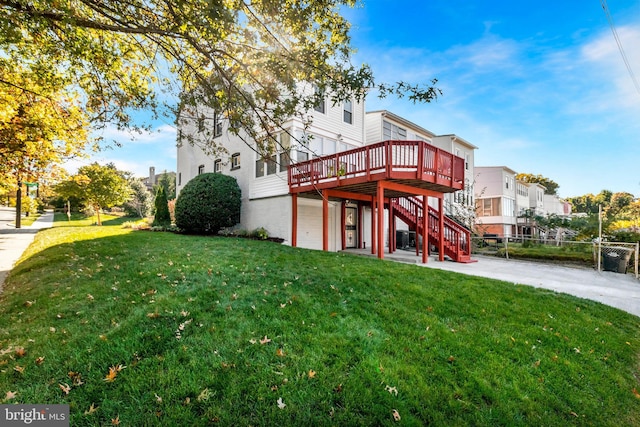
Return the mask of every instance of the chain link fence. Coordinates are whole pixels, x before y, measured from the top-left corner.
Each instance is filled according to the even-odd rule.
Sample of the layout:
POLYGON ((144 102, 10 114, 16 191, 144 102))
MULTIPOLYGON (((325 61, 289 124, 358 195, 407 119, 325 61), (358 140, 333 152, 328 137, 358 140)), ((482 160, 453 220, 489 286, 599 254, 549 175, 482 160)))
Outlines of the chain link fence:
POLYGON ((507 258, 526 259, 555 264, 564 264, 594 268, 599 271, 611 271, 626 274, 634 274, 637 279, 639 275, 639 242, 634 243, 618 242, 584 242, 568 240, 554 240, 523 237, 517 238, 505 238, 485 233, 484 237, 472 237, 472 254, 492 255, 507 258))

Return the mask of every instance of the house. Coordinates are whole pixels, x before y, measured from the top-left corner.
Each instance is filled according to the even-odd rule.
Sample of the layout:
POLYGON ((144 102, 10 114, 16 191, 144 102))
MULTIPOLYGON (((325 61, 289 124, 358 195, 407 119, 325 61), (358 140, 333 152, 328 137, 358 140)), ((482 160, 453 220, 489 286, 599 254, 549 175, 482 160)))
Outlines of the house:
MULTIPOLYGON (((213 153, 197 140, 203 123, 181 119, 179 132, 194 136, 192 143, 180 143, 177 150, 177 193, 197 174, 208 172, 225 173, 236 178, 242 192, 241 228, 248 230, 264 227, 272 236, 281 237, 292 246, 333 251, 355 248, 368 248, 382 259, 385 250, 394 252, 396 225, 400 219, 422 237, 428 231, 428 239, 422 239, 423 263, 430 245, 438 248, 441 260, 447 255, 458 261, 470 260, 469 231, 444 215, 444 198, 446 194, 465 190, 465 179, 469 178, 465 172, 465 159, 434 145, 435 135, 388 112, 365 113, 364 103, 353 100, 335 104, 326 101, 318 104, 309 114, 313 119, 310 125, 303 118, 292 117, 278 135, 273 152, 261 155, 257 146, 227 131, 227 124, 212 111, 208 112, 208 125, 217 148, 213 153)), ((441 140, 471 149, 471 145, 460 139, 455 142, 448 137, 441 140)))
MULTIPOLYGON (((516 234, 516 200, 518 196, 516 190, 516 172, 505 166, 481 167, 475 166, 475 179, 476 227, 480 234, 494 234, 501 237, 510 237, 516 234)), ((522 186, 519 186, 520 191, 524 191, 522 186)), ((528 191, 526 196, 528 200, 528 191)))
POLYGON ((516 237, 536 235, 538 231, 535 217, 554 215, 561 216, 568 216, 571 212, 571 205, 557 196, 545 194, 546 187, 538 183, 529 183, 517 180, 515 171, 505 166, 487 167, 476 166, 475 188, 476 194, 476 229, 482 234, 494 234, 501 237, 516 237))
POLYGON ((149 176, 144 178, 143 182, 149 191, 153 192, 155 186, 166 176, 168 177, 171 182, 175 182, 176 176, 176 172, 169 172, 165 171, 156 175, 155 167, 151 166, 149 169, 149 176))

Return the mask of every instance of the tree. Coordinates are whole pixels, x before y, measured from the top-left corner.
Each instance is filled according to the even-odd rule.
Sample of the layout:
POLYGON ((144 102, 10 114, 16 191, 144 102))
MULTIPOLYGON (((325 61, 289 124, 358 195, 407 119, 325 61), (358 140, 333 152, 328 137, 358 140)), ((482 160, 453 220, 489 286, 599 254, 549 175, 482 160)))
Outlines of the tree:
MULTIPOLYGON (((274 136, 290 116, 304 117, 325 93, 336 103, 347 99, 359 101, 371 90, 377 90, 380 97, 391 95, 404 96, 415 102, 429 102, 442 93, 435 86, 435 78, 426 84, 392 83, 376 83, 368 65, 354 67, 349 60, 353 51, 349 34, 350 24, 340 13, 341 7, 354 7, 358 0, 251 0, 184 0, 178 4, 165 0, 145 0, 86 2, 81 1, 53 2, 42 0, 0 0, 3 12, 0 18, 0 49, 12 64, 27 64, 34 73, 45 76, 53 70, 63 76, 61 87, 82 89, 86 113, 91 116, 93 126, 113 122, 119 127, 134 126, 131 111, 135 109, 151 109, 156 113, 180 114, 179 120, 196 121, 204 129, 216 116, 228 119, 230 132, 256 140, 260 149, 276 143, 274 136), (307 88, 301 88, 301 82, 308 82, 307 88)), ((215 148, 213 137, 203 139, 204 148, 215 148)))
POLYGON ((557 191, 560 185, 552 180, 541 175, 535 175, 528 173, 521 173, 516 175, 516 180, 528 183, 537 183, 543 185, 545 188, 545 194, 552 195, 557 195, 557 191))
POLYGON ((54 72, 46 76, 35 74, 18 64, 13 64, 0 54, 0 80, 2 84, 2 97, 0 97, 0 177, 16 184, 16 227, 20 228, 21 201, 23 182, 29 181, 36 182, 45 176, 55 173, 55 166, 70 157, 78 155, 90 141, 87 130, 88 122, 76 99, 56 88, 60 80, 54 72))
POLYGON ((155 212, 154 217, 153 226, 160 226, 164 227, 171 224, 171 219, 169 211, 168 203, 164 188, 163 186, 158 186, 156 194, 154 203, 155 207, 155 212))
POLYGON ((159 178, 157 186, 162 186, 167 200, 171 200, 175 199, 176 189, 176 181, 174 172, 168 173, 165 171, 159 178))
POLYGON ((80 167, 77 174, 73 176, 68 180, 61 183, 56 186, 56 192, 64 197, 69 197, 74 196, 86 202, 86 204, 92 208, 97 215, 97 221, 98 225, 102 225, 100 215, 101 208, 108 208, 125 202, 131 197, 131 190, 128 183, 117 170, 109 166, 102 166, 97 163, 91 165, 80 167))
POLYGON ((152 207, 152 195, 143 182, 142 179, 134 179, 129 179, 129 185, 132 192, 131 198, 124 204, 124 208, 127 215, 143 218, 150 215, 152 207))

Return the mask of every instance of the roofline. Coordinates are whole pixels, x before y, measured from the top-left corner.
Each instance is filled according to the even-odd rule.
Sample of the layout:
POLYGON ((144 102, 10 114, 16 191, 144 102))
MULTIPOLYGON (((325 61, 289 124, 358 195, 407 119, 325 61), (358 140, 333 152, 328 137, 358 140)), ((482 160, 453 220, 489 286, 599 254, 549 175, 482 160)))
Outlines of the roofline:
POLYGON ((512 173, 515 175, 517 175, 519 173, 506 166, 475 166, 474 164, 474 171, 476 171, 479 169, 488 169, 492 168, 494 169, 498 168, 512 173))
POLYGON ((432 138, 436 137, 436 134, 421 126, 414 123, 409 120, 402 117, 388 110, 375 110, 373 111, 369 111, 365 113, 365 115, 370 114, 380 113, 384 117, 388 117, 395 121, 402 123, 408 126, 418 130, 428 135, 432 138))
POLYGON ((472 144, 461 137, 455 134, 446 134, 442 135, 437 135, 437 137, 448 137, 453 139, 458 142, 462 143, 462 144, 467 146, 470 148, 475 149, 479 149, 478 147, 472 144))

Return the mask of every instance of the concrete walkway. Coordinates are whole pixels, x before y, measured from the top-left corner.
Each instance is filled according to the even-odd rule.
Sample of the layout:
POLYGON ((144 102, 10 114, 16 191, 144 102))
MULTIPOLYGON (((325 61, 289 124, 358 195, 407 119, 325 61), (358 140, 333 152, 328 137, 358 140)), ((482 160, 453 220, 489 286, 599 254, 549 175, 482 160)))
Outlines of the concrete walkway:
POLYGON ((17 230, 12 222, 15 220, 15 208, 0 207, 0 293, 8 274, 27 248, 33 241, 37 232, 41 229, 51 227, 53 223, 53 212, 47 212, 42 215, 30 226, 24 226, 17 230))
MULTIPOLYGON (((625 311, 640 317, 640 281, 630 274, 621 274, 613 272, 598 271, 586 268, 571 267, 541 263, 474 255, 472 259, 479 261, 467 264, 448 261, 439 262, 435 256, 430 256, 426 265, 421 263, 421 257, 416 257, 415 252, 399 250, 391 254, 385 253, 384 258, 389 260, 413 263, 430 268, 445 270, 476 276, 496 279, 516 284, 522 284, 556 291, 599 302, 625 311)), ((370 250, 349 250, 345 252, 371 256, 370 250)))

